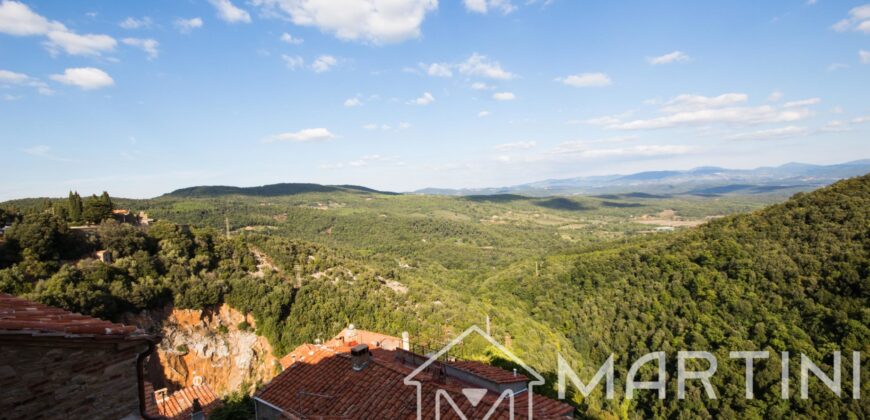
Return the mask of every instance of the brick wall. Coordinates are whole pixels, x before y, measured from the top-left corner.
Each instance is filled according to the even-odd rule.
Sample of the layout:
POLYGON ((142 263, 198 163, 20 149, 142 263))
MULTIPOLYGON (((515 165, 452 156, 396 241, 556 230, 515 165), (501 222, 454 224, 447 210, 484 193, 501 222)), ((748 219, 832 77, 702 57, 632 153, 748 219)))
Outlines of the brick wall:
POLYGON ((0 336, 0 419, 119 419, 129 415, 138 416, 139 410, 138 381, 136 367, 137 356, 147 348, 144 342, 96 343, 92 340, 52 339, 15 339, 0 336))

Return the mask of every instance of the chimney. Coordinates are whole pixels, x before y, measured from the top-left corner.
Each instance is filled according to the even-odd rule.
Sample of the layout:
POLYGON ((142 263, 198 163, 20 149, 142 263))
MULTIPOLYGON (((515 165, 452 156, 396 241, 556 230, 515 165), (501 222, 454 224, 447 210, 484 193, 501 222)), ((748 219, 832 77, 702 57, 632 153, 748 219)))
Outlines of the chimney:
POLYGON ((367 344, 358 344, 351 349, 351 356, 353 368, 354 371, 360 371, 364 369, 369 364, 371 355, 367 344))
POLYGON ((410 351, 410 341, 409 334, 406 330, 402 334, 402 349, 406 351, 410 351))
POLYGON ((205 420, 205 416, 202 409, 201 405, 198 399, 194 397, 191 412, 191 420, 205 420))

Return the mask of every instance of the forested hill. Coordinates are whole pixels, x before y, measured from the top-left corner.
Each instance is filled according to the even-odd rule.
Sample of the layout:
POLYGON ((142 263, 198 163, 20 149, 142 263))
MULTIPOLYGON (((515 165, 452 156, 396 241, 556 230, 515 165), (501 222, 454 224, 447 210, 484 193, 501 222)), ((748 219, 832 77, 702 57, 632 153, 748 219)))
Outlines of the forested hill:
POLYGON ((352 185, 325 185, 306 183, 280 183, 254 187, 214 186, 198 186, 179 189, 165 195, 177 197, 211 197, 227 195, 236 195, 266 197, 291 195, 307 193, 322 193, 341 192, 387 194, 397 194, 395 193, 380 191, 365 187, 352 185))
MULTIPOLYGON (((653 392, 646 392, 629 404, 623 400, 605 401, 599 394, 580 403, 590 415, 634 412, 646 417, 782 418, 791 416, 865 418, 870 414, 867 399, 851 399, 852 350, 865 353, 870 345, 870 180, 867 174, 811 193, 798 194, 788 201, 757 212, 724 218, 682 234, 586 252, 573 258, 573 269, 536 278, 511 270, 491 278, 486 287, 511 291, 525 303, 534 317, 570 338, 583 359, 574 363, 588 378, 611 353, 616 355, 617 377, 623 390, 625 373, 631 362, 649 351, 667 351, 670 379, 676 374, 676 352, 682 350, 707 350, 716 353, 720 366, 713 380, 719 400, 708 400, 698 384, 689 385, 689 400, 676 400, 676 380, 669 380, 668 399, 658 400, 653 392), (810 399, 800 399, 800 354, 805 353, 831 376, 832 351, 843 351, 843 398, 839 398, 816 379, 810 379, 810 399), (768 350, 771 358, 756 364, 755 400, 744 399, 744 365, 738 360, 729 360, 728 351, 768 350), (791 399, 780 399, 780 351, 791 351, 791 399)), ((867 395, 869 371, 866 361, 861 369, 863 396, 867 395)))

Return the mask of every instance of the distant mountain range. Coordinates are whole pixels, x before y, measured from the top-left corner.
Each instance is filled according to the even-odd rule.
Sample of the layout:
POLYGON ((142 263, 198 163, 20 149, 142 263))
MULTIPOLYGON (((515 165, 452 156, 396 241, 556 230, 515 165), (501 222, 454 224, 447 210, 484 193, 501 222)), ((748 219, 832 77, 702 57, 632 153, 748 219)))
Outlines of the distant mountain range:
POLYGON ((506 187, 471 189, 450 189, 428 188, 413 192, 421 194, 468 196, 473 195, 515 194, 534 196, 569 195, 587 195, 621 193, 714 196, 730 194, 759 194, 780 192, 790 194, 797 191, 813 189, 830 184, 841 179, 862 175, 870 172, 870 159, 831 165, 816 165, 800 163, 790 163, 775 167, 763 167, 745 170, 714 167, 702 167, 681 171, 652 171, 623 175, 609 175, 546 180, 506 187))
MULTIPOLYGON (((713 196, 780 193, 786 194, 815 189, 843 179, 870 173, 870 159, 831 165, 817 165, 798 163, 790 163, 775 167, 764 167, 745 170, 714 167, 700 167, 683 171, 652 171, 623 175, 609 175, 547 180, 513 186, 475 189, 451 189, 429 188, 414 191, 413 194, 464 196, 508 194, 534 196, 631 194, 639 198, 681 195, 713 196)), ((325 185, 305 183, 282 183, 253 187, 215 186, 197 186, 176 190, 165 195, 171 197, 204 197, 230 195, 261 196, 279 196, 315 192, 341 192, 379 194, 399 194, 355 185, 325 185)))
POLYGON ((258 196, 264 197, 273 196, 281 196, 317 192, 343 192, 389 194, 398 194, 396 193, 375 190, 367 187, 351 185, 326 185, 306 183, 282 183, 253 187, 215 186, 197 186, 180 189, 164 195, 174 197, 204 197, 228 195, 235 195, 258 196))

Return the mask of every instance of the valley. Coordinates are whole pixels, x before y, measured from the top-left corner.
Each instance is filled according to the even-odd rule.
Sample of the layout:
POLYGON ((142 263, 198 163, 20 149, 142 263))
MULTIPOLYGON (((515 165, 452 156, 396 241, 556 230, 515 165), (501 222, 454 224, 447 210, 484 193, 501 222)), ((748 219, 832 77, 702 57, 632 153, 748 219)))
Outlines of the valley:
MULTIPOLYGON (((870 177, 863 176, 787 199, 781 195, 663 196, 640 193, 609 194, 605 196, 530 197, 518 195, 442 196, 384 193, 359 187, 286 184, 249 189, 197 187, 146 200, 112 198, 112 207, 147 213, 154 221, 143 227, 104 221, 91 235, 73 232, 60 217, 69 200, 18 200, 2 204, 5 217, 15 222, 4 243, 0 290, 70 310, 129 323, 164 336, 149 370, 159 379, 154 385, 176 390, 203 379, 220 395, 251 392, 282 370, 276 361, 300 344, 330 338, 350 324, 395 336, 409 331, 413 344, 436 349, 469 326, 491 323, 492 336, 505 341, 514 353, 547 376, 549 396, 555 393, 556 353, 562 355, 577 372, 589 378, 608 354, 616 354, 617 377, 624 377, 630 361, 649 351, 674 352, 681 349, 709 348, 726 361, 728 349, 769 350, 775 357, 758 364, 758 398, 747 405, 741 398, 741 367, 723 363, 713 383, 722 394, 714 405, 695 400, 659 400, 649 391, 629 401, 620 390, 615 399, 604 399, 600 389, 587 398, 571 391, 568 398, 584 418, 616 418, 689 416, 768 417, 794 411, 810 416, 819 410, 868 411, 863 399, 835 398, 819 382, 812 383, 816 399, 783 401, 771 390, 778 383, 776 351, 801 350, 824 364, 830 349, 863 351, 870 337, 867 314, 870 177), (98 249, 110 250, 114 260, 107 264, 86 256, 98 249)), ((499 363, 486 342, 471 342, 456 351, 457 357, 499 363)), ((690 395, 699 393, 699 384, 691 383, 690 395)), ((676 363, 668 361, 669 375, 676 363)))

